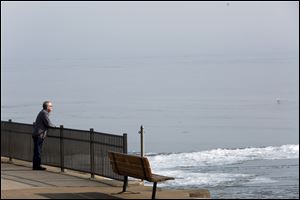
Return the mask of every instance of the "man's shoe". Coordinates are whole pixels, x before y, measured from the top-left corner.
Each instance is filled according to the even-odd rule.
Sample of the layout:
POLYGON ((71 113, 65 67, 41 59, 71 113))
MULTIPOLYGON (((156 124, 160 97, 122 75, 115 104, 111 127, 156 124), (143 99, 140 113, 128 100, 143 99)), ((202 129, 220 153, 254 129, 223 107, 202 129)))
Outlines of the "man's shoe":
POLYGON ((44 167, 36 167, 38 168, 33 168, 33 170, 46 170, 46 168, 44 167))

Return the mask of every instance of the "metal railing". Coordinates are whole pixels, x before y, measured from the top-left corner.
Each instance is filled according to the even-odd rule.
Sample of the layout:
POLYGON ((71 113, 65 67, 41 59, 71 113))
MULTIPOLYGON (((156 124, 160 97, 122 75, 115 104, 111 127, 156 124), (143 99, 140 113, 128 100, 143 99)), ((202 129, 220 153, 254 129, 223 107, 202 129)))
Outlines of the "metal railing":
MULTIPOLYGON (((65 168, 82 172, 90 173, 92 178, 96 175, 102 176, 118 180, 123 180, 123 176, 119 176, 113 172, 107 153, 109 151, 127 153, 127 135, 125 132, 122 136, 118 135, 96 132, 92 128, 88 131, 65 128, 62 125, 58 128, 49 128, 42 150, 42 164, 61 168, 62 173, 65 168)), ((1 121, 1 155, 12 159, 18 159, 31 162, 33 157, 33 142, 32 135, 33 125, 31 124, 17 123, 10 120, 8 121, 1 121)))

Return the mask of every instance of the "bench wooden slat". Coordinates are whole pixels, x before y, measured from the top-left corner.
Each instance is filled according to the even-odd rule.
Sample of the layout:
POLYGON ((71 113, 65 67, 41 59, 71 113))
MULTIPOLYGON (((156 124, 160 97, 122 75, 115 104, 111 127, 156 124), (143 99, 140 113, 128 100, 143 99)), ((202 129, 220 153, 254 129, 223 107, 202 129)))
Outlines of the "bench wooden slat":
POLYGON ((152 174, 151 181, 149 182, 160 182, 168 180, 174 180, 174 178, 172 177, 165 176, 154 174, 152 174))
POLYGON ((149 178, 151 175, 151 169, 149 168, 145 168, 142 166, 132 165, 134 166, 127 165, 129 164, 119 163, 117 162, 116 164, 110 163, 113 165, 117 165, 117 167, 119 170, 123 168, 126 169, 131 169, 136 171, 140 171, 140 172, 144 173, 144 170, 146 170, 146 176, 147 174, 149 178))
POLYGON ((118 162, 120 161, 111 162, 112 166, 114 164, 116 164, 121 167, 127 167, 134 168, 139 170, 143 170, 145 169, 149 171, 150 174, 151 170, 150 167, 148 167, 144 162, 144 165, 141 164, 142 160, 141 159, 139 164, 133 164, 125 162, 118 162))
POLYGON ((130 176, 135 178, 140 179, 146 180, 147 178, 146 176, 145 178, 144 172, 141 170, 131 169, 133 168, 122 167, 118 166, 118 170, 114 165, 113 169, 115 173, 117 172, 119 174, 125 176, 130 176))
POLYGON ((118 153, 114 153, 115 160, 118 162, 128 162, 128 163, 140 165, 140 161, 141 157, 140 156, 130 155, 127 156, 125 158, 124 155, 118 153))

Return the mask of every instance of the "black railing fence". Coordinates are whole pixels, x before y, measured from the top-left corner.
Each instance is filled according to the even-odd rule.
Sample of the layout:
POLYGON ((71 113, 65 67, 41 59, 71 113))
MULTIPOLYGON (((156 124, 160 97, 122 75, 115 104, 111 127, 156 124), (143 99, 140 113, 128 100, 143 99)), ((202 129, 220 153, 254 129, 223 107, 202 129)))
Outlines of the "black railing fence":
MULTIPOLYGON (((127 134, 124 133, 123 136, 111 134, 96 132, 92 129, 88 131, 64 128, 62 125, 58 128, 50 128, 47 133, 47 136, 43 145, 42 156, 42 164, 61 168, 61 171, 68 169, 89 173, 94 177, 94 175, 98 175, 118 180, 123 180, 123 176, 119 176, 113 172, 110 163, 107 152, 111 151, 127 153, 127 134)), ((1 156, 28 161, 32 161, 33 155, 32 124, 17 123, 10 120, 8 121, 1 121, 1 156)))

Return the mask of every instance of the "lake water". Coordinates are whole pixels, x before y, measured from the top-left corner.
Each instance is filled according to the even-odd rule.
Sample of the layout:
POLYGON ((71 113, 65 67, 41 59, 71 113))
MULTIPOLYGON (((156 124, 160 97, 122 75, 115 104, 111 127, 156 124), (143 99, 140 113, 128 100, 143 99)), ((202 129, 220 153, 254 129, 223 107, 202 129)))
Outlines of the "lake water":
POLYGON ((145 131, 145 151, 150 157, 155 171, 176 176, 176 181, 165 183, 164 187, 202 187, 211 189, 214 198, 299 198, 299 62, 298 57, 273 56, 269 57, 250 56, 191 55, 187 56, 111 58, 91 59, 70 59, 1 61, 1 120, 11 119, 16 122, 33 123, 43 101, 49 99, 53 101, 54 109, 51 118, 54 124, 72 128, 88 130, 93 127, 96 131, 119 134, 128 133, 129 151, 133 153, 139 152, 139 127, 143 124, 145 131), (159 159, 170 160, 164 165, 159 159), (269 158, 267 153, 273 154, 269 158))
MULTIPOLYGON (((281 199, 299 199, 299 145, 283 145, 281 146, 273 147, 234 149, 216 149, 205 151, 185 153, 169 154, 156 154, 148 155, 154 172, 158 174, 162 174, 175 177, 175 181, 168 181, 163 183, 159 183, 159 187, 178 188, 207 188, 211 193, 212 198, 223 198, 227 199, 238 198, 248 198, 260 199, 264 198, 281 199)), ((151 185, 149 182, 145 184, 151 185)))

